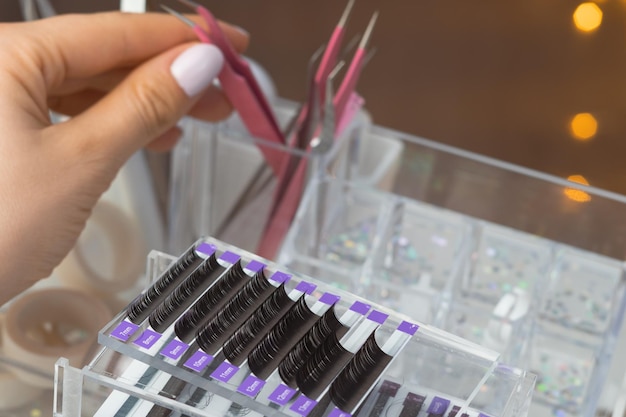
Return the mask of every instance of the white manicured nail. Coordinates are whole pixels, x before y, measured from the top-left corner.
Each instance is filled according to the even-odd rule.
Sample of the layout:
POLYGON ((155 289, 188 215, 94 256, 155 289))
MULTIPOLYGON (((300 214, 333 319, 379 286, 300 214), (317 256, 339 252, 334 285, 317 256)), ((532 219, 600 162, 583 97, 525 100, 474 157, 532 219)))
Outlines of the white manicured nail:
POLYGON ((224 60, 222 52, 216 46, 209 44, 203 43, 192 46, 182 53, 175 59, 170 68, 171 73, 179 85, 189 97, 193 97, 205 89, 217 76, 221 70, 224 60))
POLYGON ((245 36, 249 37, 250 36, 248 31, 243 28, 239 26, 232 26, 234 29, 238 31, 245 36))

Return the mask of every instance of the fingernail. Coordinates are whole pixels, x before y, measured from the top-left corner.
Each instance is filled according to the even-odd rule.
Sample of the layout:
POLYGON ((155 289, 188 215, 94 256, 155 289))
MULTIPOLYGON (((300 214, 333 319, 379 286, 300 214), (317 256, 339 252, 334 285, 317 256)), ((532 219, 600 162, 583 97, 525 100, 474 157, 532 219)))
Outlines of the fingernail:
POLYGON ((248 37, 250 36, 248 31, 243 28, 239 26, 232 26, 233 28, 245 36, 248 37))
POLYGON ((215 79, 221 70, 224 60, 222 52, 214 45, 202 43, 193 46, 189 48, 182 53, 175 59, 170 68, 171 73, 178 84, 189 97, 193 97, 208 87, 211 82, 215 79))

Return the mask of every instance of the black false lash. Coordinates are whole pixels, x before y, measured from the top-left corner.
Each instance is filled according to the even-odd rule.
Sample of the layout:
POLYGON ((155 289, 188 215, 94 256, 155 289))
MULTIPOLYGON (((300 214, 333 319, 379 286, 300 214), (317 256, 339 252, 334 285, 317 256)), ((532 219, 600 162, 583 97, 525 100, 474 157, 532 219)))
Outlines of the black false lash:
POLYGON ((259 271, 226 305, 218 314, 199 330, 196 336, 196 340, 201 349, 210 354, 215 353, 222 345, 243 323, 277 288, 272 285, 265 276, 263 272, 259 271))
POLYGON ((244 271, 241 265, 241 261, 237 261, 228 271, 224 276, 220 277, 218 281, 205 292, 175 324, 174 330, 177 337, 187 343, 195 337, 197 331, 214 317, 220 310, 248 281, 248 276, 244 271))
POLYGON ((149 316, 149 322, 152 328, 158 332, 163 333, 179 316, 186 309, 191 305, 196 298, 206 290, 225 269, 224 267, 219 264, 214 254, 207 259, 194 271, 169 295, 165 299, 149 316))
POLYGON ((187 276, 196 268, 201 264, 204 259, 196 253, 196 247, 191 247, 169 268, 158 278, 154 284, 132 302, 129 305, 126 309, 126 313, 130 321, 135 324, 139 324, 145 320, 150 313, 152 307, 163 301, 172 290, 187 276))

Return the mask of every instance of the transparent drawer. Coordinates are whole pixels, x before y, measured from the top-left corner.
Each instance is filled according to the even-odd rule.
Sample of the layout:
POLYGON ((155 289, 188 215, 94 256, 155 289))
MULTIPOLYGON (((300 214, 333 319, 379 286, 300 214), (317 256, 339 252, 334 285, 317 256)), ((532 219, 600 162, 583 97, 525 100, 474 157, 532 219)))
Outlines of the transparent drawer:
MULTIPOLYGON (((315 367, 298 373, 293 386, 279 369, 287 355, 267 371, 259 371, 254 352, 268 340, 280 340, 281 323, 287 323, 291 308, 280 315, 264 337, 246 358, 232 359, 227 350, 228 341, 214 353, 199 347, 202 332, 184 342, 178 337, 176 324, 191 311, 202 295, 188 296, 191 300, 172 324, 160 331, 154 330, 165 302, 154 307, 147 319, 136 320, 132 307, 122 312, 102 330, 98 338, 104 349, 82 371, 71 367, 63 360, 57 364, 56 416, 73 417, 85 415, 149 416, 164 415, 217 416, 254 415, 295 417, 341 415, 417 415, 416 408, 434 415, 447 415, 453 411, 470 416, 526 416, 535 377, 519 369, 502 364, 497 353, 427 325, 412 321, 384 307, 312 278, 292 272, 279 265, 212 238, 196 243, 196 251, 204 250, 205 255, 214 257, 221 272, 216 281, 205 290, 207 294, 241 265, 247 276, 244 280, 290 277, 279 287, 291 295, 306 283, 315 306, 331 294, 335 300, 331 310, 342 317, 355 313, 354 305, 367 305, 366 314, 339 339, 341 343, 370 333, 366 343, 347 349, 356 352, 331 374, 322 372, 313 356, 304 356, 306 365, 315 367), (80 393, 86 389, 102 394, 96 412, 80 409, 80 393), (395 346, 384 358, 370 349, 377 345, 386 349, 395 346), (307 381, 319 372, 326 377, 325 382, 311 385, 307 381), (348 375, 358 375, 354 384, 345 385, 348 375), (373 361, 365 368, 357 368, 361 360, 373 361), (256 278, 260 270, 265 278, 256 278)), ((169 264, 183 261, 154 251, 149 260, 148 274, 161 283, 164 271, 175 271, 169 264)), ((230 330, 236 336, 241 329, 247 329, 247 322, 230 330)), ((258 307, 250 317, 262 317, 263 307, 258 307)), ((195 269, 179 286, 192 279, 195 269)))
MULTIPOLYGON (((251 137, 239 120, 234 117, 220 123, 209 123, 190 118, 184 119, 179 123, 184 135, 172 152, 168 216, 169 248, 176 253, 182 251, 192 242, 204 235, 215 236, 245 249, 256 251, 269 216, 280 170, 271 162, 293 157, 306 162, 306 173, 304 182, 327 173, 344 178, 378 174, 363 166, 359 167, 358 160, 365 158, 359 142, 364 132, 368 130, 371 123, 367 113, 360 112, 326 152, 319 153, 295 149, 286 145, 278 145, 262 139, 251 137)), ((286 130, 298 109, 298 104, 287 100, 277 99, 273 106, 278 122, 286 130)), ((303 189, 295 191, 297 201, 301 196, 303 189)))
MULTIPOLYGON (((615 350, 626 307, 623 255, 626 251, 622 218, 626 213, 625 197, 567 181, 374 125, 364 138, 383 137, 402 141, 403 153, 397 166, 393 168, 393 180, 380 184, 367 184, 329 177, 310 184, 295 221, 281 251, 279 261, 298 272, 318 274, 319 278, 385 305, 414 318, 499 352, 504 363, 537 372, 544 384, 537 387, 532 415, 588 416, 609 411, 617 401, 625 367, 623 349, 615 350), (578 370, 573 383, 559 374, 569 365, 578 370), (307 237, 317 233, 316 250, 306 247, 307 237)), ((619 345, 624 346, 623 331, 619 345)))

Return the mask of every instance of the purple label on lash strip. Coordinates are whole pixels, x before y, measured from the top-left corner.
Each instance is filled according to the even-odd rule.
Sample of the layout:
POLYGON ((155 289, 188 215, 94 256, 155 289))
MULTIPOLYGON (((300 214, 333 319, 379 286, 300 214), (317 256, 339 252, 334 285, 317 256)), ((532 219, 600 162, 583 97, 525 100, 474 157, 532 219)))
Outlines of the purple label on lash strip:
POLYGON ((212 255, 215 251, 216 250, 216 246, 212 244, 205 243, 201 243, 196 247, 195 252, 200 253, 208 256, 212 255))
POLYGON ((227 382, 236 374, 239 369, 238 367, 227 362, 223 362, 211 375, 212 378, 222 382, 227 382))
POLYGON ((270 279, 280 283, 284 283, 288 281, 291 277, 291 275, 278 271, 276 271, 271 277, 270 279))
POLYGON ((451 401, 435 396, 432 400, 428 408, 427 413, 434 415, 443 415, 447 409, 451 401))
POLYGON ((319 301, 326 304, 331 305, 335 304, 340 298, 339 296, 329 293, 324 293, 319 299, 319 301))
POLYGON ((254 398, 259 392, 263 387, 265 385, 265 381, 262 380, 253 375, 249 375, 238 388, 237 391, 247 396, 254 398))
POLYGON ((138 346, 147 349, 151 348, 161 337, 162 335, 154 331, 148 329, 143 332, 133 343, 138 346))
POLYGON ((180 358, 184 352, 186 352, 189 347, 189 345, 179 340, 174 339, 169 343, 167 345, 163 350, 161 350, 160 354, 166 357, 176 360, 180 358))
POLYGON ((256 273, 263 269, 266 265, 258 261, 254 260, 252 260, 246 265, 245 269, 247 269, 255 273, 256 273))
POLYGON ((287 404, 296 393, 296 390, 287 386, 283 384, 280 384, 268 397, 269 400, 279 405, 283 406, 287 404))
POLYGON ((291 410, 304 417, 308 415, 317 404, 317 401, 311 399, 301 394, 294 402, 290 408, 291 410))
POLYGON ((369 314, 367 318, 370 320, 380 324, 383 324, 388 317, 388 315, 379 311, 375 310, 369 314))
POLYGON ((238 254, 228 251, 226 251, 221 255, 219 259, 229 263, 234 264, 241 258, 238 254))
POLYGON ((343 411, 335 407, 329 414, 328 417, 351 417, 351 414, 343 411))
POLYGON ((139 326, 132 323, 126 321, 122 321, 110 334, 110 336, 115 338, 125 343, 139 328, 139 326))
POLYGON ((309 283, 305 281, 301 281, 295 288, 295 289, 303 292, 306 294, 310 294, 314 291, 317 286, 314 284, 309 283))
POLYGON ((349 310, 353 311, 362 315, 364 315, 370 310, 371 306, 365 303, 359 301, 355 301, 352 305, 349 310))
POLYGON ((183 365, 188 368, 197 372, 202 372, 214 358, 210 355, 200 350, 199 350, 191 356, 183 365))
POLYGON ((480 417, 489 417, 491 416, 481 413, 477 416, 480 417))
POLYGON ((419 328, 419 326, 415 324, 406 321, 402 321, 404 322, 401 322, 397 329, 401 331, 410 335, 414 335, 417 331, 419 328))

